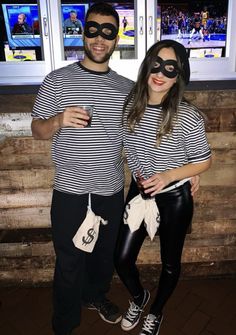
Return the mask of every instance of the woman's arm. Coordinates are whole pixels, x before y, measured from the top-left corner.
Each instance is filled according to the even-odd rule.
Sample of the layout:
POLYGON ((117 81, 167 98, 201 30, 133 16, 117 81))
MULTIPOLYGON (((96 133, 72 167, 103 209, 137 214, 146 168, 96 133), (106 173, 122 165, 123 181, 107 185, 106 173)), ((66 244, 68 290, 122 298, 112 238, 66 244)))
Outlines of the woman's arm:
POLYGON ((210 168, 211 164, 211 158, 207 159, 207 160, 200 163, 193 163, 185 165, 181 167, 176 168, 160 173, 155 174, 141 183, 145 190, 145 193, 150 193, 152 197, 153 196, 155 195, 166 186, 171 183, 177 181, 190 177, 198 175, 210 168))

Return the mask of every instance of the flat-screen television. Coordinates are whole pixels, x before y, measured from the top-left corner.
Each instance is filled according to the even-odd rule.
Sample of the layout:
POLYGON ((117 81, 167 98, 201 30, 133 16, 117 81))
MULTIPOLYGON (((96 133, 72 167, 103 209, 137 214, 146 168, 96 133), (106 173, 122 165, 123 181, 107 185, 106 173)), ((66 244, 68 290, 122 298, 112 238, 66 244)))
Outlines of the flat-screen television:
POLYGON ((22 50, 27 49, 33 49, 37 47, 40 47, 41 43, 40 35, 39 22, 38 6, 34 4, 2 4, 3 15, 5 23, 6 30, 9 47, 11 49, 18 49, 22 50))
POLYGON ((179 1, 170 1, 160 0, 157 12, 157 33, 160 35, 158 39, 173 39, 183 44, 189 53, 191 58, 213 58, 224 57, 225 53, 227 37, 228 0, 216 0, 214 1, 210 0, 206 1, 200 0, 197 1, 191 0, 187 2, 179 1))
MULTIPOLYGON (((62 4, 61 9, 62 25, 63 29, 64 45, 66 47, 74 47, 83 46, 82 34, 85 22, 86 13, 89 7, 89 3, 85 4, 62 4)), ((119 15, 120 21, 120 27, 119 34, 120 38, 119 40, 118 47, 134 45, 134 37, 135 33, 134 26, 134 3, 117 3, 110 3, 117 11, 119 15)))
POLYGON ((115 8, 119 15, 120 23, 119 35, 120 39, 119 40, 118 47, 121 47, 134 46, 135 37, 134 16, 134 4, 132 3, 122 3, 118 4, 114 4, 114 8, 115 8))
MULTIPOLYGON (((61 19, 65 51, 65 59, 72 60, 83 59, 83 32, 85 23, 85 19, 87 11, 90 5, 91 5, 95 2, 89 2, 81 4, 72 4, 68 3, 64 4, 61 4, 61 19)), ((134 49, 135 39, 134 16, 134 2, 127 2, 109 2, 117 11, 119 15, 120 22, 119 37, 119 41, 117 49, 117 52, 119 52, 119 58, 121 57, 120 52, 134 49)), ((113 58, 116 53, 114 51, 113 58)))
POLYGON ((61 7, 61 12, 63 32, 64 42, 64 46, 67 47, 74 47, 83 46, 83 40, 82 35, 84 27, 85 21, 86 12, 87 12, 89 5, 87 4, 62 4, 61 7))

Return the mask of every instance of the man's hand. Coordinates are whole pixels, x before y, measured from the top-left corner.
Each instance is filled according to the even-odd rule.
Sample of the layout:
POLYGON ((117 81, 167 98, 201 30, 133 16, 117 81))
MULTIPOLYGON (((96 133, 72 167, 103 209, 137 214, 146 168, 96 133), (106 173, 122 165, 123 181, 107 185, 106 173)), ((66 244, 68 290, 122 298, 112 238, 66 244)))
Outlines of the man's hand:
POLYGON ((51 139, 54 134, 61 128, 66 127, 83 128, 87 126, 90 118, 85 110, 79 107, 73 106, 75 107, 69 107, 65 108, 64 112, 57 114, 57 115, 45 120, 41 119, 33 119, 31 126, 32 134, 35 139, 51 139))
POLYGON ((190 179, 191 187, 191 193, 193 197, 199 189, 200 183, 200 177, 201 176, 197 175, 195 176, 190 179))
POLYGON ((57 116, 59 121, 59 124, 60 128, 65 127, 83 128, 83 127, 87 126, 89 118, 89 117, 86 111, 83 109, 79 107, 75 106, 71 106, 66 108, 63 113, 59 113, 57 116))

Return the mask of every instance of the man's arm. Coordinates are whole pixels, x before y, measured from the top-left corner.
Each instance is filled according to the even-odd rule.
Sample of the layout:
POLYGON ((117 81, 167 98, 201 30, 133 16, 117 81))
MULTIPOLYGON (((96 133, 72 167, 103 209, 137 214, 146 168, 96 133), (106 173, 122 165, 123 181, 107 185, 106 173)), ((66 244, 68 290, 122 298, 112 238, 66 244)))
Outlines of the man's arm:
POLYGON ((17 22, 16 25, 15 23, 11 33, 14 34, 17 32, 17 22))
POLYGON ((59 116, 60 115, 56 115, 56 116, 50 118, 46 120, 40 119, 33 119, 31 125, 32 134, 35 139, 48 139, 52 138, 55 133, 60 129, 59 116))
POLYGON ((25 23, 24 22, 24 27, 26 32, 28 33, 32 33, 32 28, 29 24, 25 23))
POLYGON ((79 107, 67 107, 64 112, 57 114, 57 115, 45 120, 43 119, 33 119, 31 125, 32 134, 35 139, 48 139, 52 138, 55 133, 61 128, 66 127, 82 128, 87 126, 89 118, 86 111, 79 107))

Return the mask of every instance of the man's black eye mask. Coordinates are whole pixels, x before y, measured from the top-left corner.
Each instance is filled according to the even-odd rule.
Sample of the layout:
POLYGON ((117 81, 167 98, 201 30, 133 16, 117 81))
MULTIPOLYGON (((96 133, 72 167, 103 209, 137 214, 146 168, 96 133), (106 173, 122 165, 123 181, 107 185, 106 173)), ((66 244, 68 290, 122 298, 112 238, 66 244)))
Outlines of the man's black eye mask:
POLYGON ((173 78, 177 76, 179 72, 178 65, 176 61, 174 60, 166 60, 164 61, 161 57, 157 56, 156 61, 156 62, 160 64, 158 67, 154 67, 151 69, 151 73, 157 73, 162 72, 165 76, 169 78, 173 78), (168 71, 167 69, 170 64, 174 68, 172 71, 168 71), (167 65, 167 68, 166 67, 167 65))
POLYGON ((93 38, 99 36, 99 35, 103 37, 104 39, 111 40, 115 39, 118 33, 118 30, 113 24, 109 23, 98 24, 97 22, 93 21, 89 21, 85 23, 84 35, 88 38, 93 38), (90 29, 91 27, 96 28, 96 31, 92 32, 90 32, 90 29), (106 29, 110 30, 110 34, 107 34, 103 31, 105 30, 106 32, 106 29))

